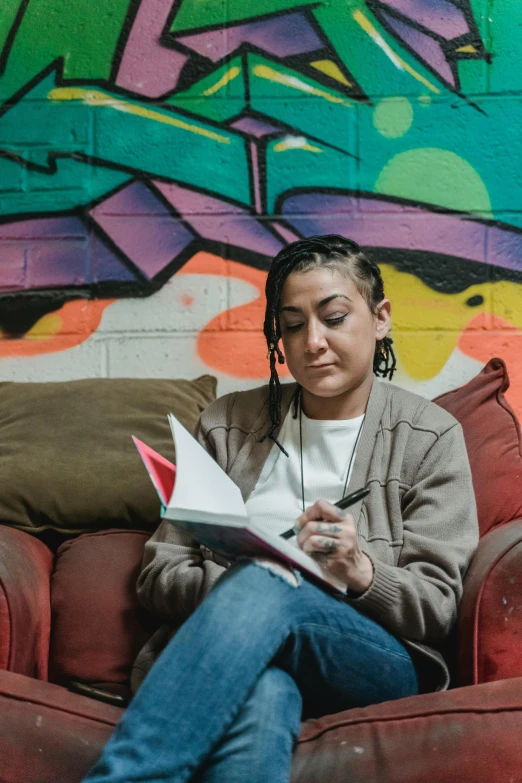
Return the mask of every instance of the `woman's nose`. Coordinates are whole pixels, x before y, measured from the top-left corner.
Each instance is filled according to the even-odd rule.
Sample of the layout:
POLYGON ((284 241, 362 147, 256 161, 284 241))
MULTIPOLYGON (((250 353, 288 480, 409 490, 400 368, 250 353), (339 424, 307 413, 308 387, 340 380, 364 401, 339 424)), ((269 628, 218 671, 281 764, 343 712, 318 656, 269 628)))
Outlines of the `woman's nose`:
POLYGON ((309 324, 307 332, 306 351, 310 353, 315 353, 327 347, 327 342, 323 330, 317 325, 309 324))

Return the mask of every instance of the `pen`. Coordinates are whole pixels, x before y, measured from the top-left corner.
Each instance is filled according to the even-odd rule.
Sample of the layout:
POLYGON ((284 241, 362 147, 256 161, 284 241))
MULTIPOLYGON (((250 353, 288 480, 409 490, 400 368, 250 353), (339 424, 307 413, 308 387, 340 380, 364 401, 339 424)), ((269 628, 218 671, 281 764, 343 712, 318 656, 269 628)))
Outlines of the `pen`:
MULTIPOLYGON (((365 487, 355 491, 335 503, 334 505, 341 509, 346 509, 368 495, 370 491, 369 488, 365 487)), ((289 539, 298 532, 294 527, 280 534, 283 539, 289 539)))

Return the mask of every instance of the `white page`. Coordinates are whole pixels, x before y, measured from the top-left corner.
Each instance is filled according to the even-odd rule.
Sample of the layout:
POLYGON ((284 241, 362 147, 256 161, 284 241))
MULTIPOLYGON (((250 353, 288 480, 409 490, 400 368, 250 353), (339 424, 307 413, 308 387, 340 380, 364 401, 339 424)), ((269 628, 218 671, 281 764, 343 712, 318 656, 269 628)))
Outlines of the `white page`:
POLYGON ((236 526, 244 526, 248 521, 248 515, 240 490, 209 454, 171 413, 169 419, 176 449, 176 476, 174 489, 167 508, 166 518, 184 521, 219 522, 236 526))

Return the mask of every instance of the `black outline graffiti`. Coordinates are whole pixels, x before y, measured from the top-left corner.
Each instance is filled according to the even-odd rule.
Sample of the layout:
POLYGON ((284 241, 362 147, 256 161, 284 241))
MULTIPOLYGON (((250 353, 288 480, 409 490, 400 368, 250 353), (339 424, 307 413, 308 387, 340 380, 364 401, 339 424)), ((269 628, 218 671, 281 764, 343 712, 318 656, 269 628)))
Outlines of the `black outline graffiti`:
MULTIPOLYGON (((349 157, 356 157, 345 150, 250 108, 250 98, 247 59, 250 54, 258 55, 277 65, 281 64, 357 102, 372 104, 371 100, 334 52, 314 14, 320 3, 309 4, 232 22, 238 25, 298 14, 303 15, 324 46, 304 55, 296 55, 277 59, 247 42, 217 62, 213 62, 183 45, 180 37, 228 28, 226 23, 184 30, 177 36, 170 31, 180 5, 179 0, 174 1, 159 41, 166 48, 189 55, 177 88, 157 98, 149 98, 115 85, 123 54, 139 10, 141 0, 130 0, 120 34, 113 53, 109 79, 63 79, 64 56, 58 57, 27 82, 0 110, 0 117, 14 106, 48 74, 56 73, 56 86, 96 86, 127 99, 177 113, 220 130, 225 128, 243 139, 245 145, 255 143, 258 149, 258 159, 264 163, 267 146, 286 134, 300 135, 349 157), (246 99, 244 109, 223 124, 164 102, 173 95, 178 95, 201 78, 239 58, 241 59, 246 99), (229 126, 247 114, 278 127, 276 131, 257 140, 229 126), (306 59, 331 59, 354 87, 348 87, 312 67, 306 59)), ((59 159, 72 157, 84 163, 128 173, 130 179, 97 199, 68 210, 59 210, 48 213, 26 212, 0 218, 0 223, 14 222, 30 219, 46 219, 50 216, 78 218, 136 277, 136 282, 104 282, 80 286, 1 293, 0 326, 13 322, 13 314, 22 307, 26 307, 27 323, 48 304, 47 313, 74 299, 145 297, 157 291, 200 249, 264 270, 269 267, 269 257, 236 246, 197 237, 151 281, 140 271, 90 216, 90 210, 133 182, 142 182, 178 221, 194 234, 191 227, 153 185, 151 179, 187 186, 185 182, 127 167, 81 153, 49 152, 46 166, 31 162, 12 152, 0 152, 0 156, 14 160, 22 166, 51 176, 57 172, 59 159)), ((443 290, 447 293, 463 290, 478 279, 502 279, 522 283, 522 273, 439 254, 414 251, 415 262, 411 253, 383 248, 365 248, 369 254, 378 255, 380 263, 390 263, 403 271, 412 271, 435 290, 439 290, 440 270, 452 268, 453 273, 443 290), (421 257, 427 261, 424 265, 419 262, 421 257)), ((455 76, 455 86, 445 83, 448 87, 473 106, 466 96, 459 95, 458 59, 481 59, 491 63, 491 56, 486 51, 467 0, 452 0, 465 14, 471 32, 449 42, 377 0, 367 0, 367 5, 391 35, 417 59, 419 54, 399 37, 382 16, 383 11, 438 41, 449 55, 448 60, 455 76), (462 53, 456 56, 455 47, 472 43, 478 50, 476 54, 462 53)), ((266 192, 267 173, 265 164, 260 166, 259 173, 263 201, 261 213, 256 215, 253 207, 255 196, 251 155, 246 155, 249 162, 250 206, 218 195, 215 191, 191 186, 192 190, 241 208, 261 222, 277 239, 282 239, 270 221, 274 221, 297 234, 295 228, 279 215, 283 201, 297 194, 311 192, 310 188, 292 188, 279 197, 271 214, 267 215, 266 192)), ((30 1, 22 0, 0 55, 0 77, 5 70, 12 47, 30 1)), ((457 215, 460 219, 498 227, 522 235, 522 230, 496 220, 477 220, 471 216, 423 203, 423 209, 457 215)), ((356 193, 365 198, 418 207, 418 203, 403 199, 356 193)), ((321 187, 315 191, 348 195, 352 191, 321 187)), ((442 81, 440 74, 423 61, 423 66, 442 81)))

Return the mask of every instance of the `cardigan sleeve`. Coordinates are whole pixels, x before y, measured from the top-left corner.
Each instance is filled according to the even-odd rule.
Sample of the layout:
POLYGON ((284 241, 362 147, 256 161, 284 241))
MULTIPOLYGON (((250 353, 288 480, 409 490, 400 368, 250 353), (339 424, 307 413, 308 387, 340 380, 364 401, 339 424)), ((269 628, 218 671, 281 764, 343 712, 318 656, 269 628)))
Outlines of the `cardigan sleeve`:
POLYGON ((404 493, 402 506, 403 528, 403 543, 397 566, 393 566, 373 558, 374 576, 372 584, 364 593, 348 601, 364 611, 397 636, 428 644, 440 644, 448 634, 456 619, 458 606, 462 595, 464 574, 478 542, 478 528, 476 508, 468 457, 460 424, 456 424, 438 437, 425 455, 412 486, 404 493))
MULTIPOLYGON (((226 569, 226 561, 215 554, 212 559, 204 557, 199 543, 188 534, 164 519, 145 546, 141 570, 137 583, 137 591, 140 602, 153 614, 165 621, 179 623, 188 618, 206 596, 215 582, 226 569)), ((200 444, 215 458, 216 454, 212 439, 207 436, 202 421, 203 415, 197 427, 196 436, 200 444)))

